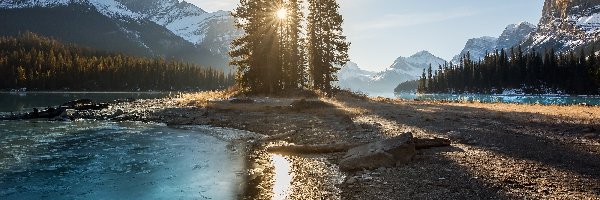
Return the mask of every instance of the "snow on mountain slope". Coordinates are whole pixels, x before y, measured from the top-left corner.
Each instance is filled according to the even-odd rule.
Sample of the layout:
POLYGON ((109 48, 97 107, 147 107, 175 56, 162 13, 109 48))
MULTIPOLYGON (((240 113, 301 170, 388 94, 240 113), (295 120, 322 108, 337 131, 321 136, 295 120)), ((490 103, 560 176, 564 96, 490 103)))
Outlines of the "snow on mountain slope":
POLYGON ((595 13, 588 16, 580 16, 576 21, 576 27, 577 27, 585 31, 586 33, 591 34, 595 33, 600 31, 600 13, 595 13))
POLYGON ((356 63, 350 61, 338 71, 337 76, 339 80, 337 83, 338 86, 343 89, 349 89, 353 91, 365 91, 367 88, 368 84, 367 84, 376 73, 377 72, 373 72, 361 69, 356 63))
POLYGON ((531 34, 536 30, 537 26, 527 22, 521 22, 517 24, 512 24, 506 27, 505 29, 498 39, 496 49, 509 49, 516 46, 521 44, 531 34))
POLYGON ((337 75, 340 80, 346 80, 354 78, 357 78, 365 80, 369 80, 372 76, 376 74, 376 72, 373 72, 361 69, 357 64, 351 61, 350 60, 347 64, 338 71, 337 75))
POLYGON ((468 53, 470 54, 471 61, 472 60, 477 60, 482 59, 484 58, 486 53, 488 53, 492 51, 497 48, 496 47, 498 42, 498 38, 486 36, 483 37, 470 39, 469 39, 461 53, 452 58, 452 63, 455 64, 459 63, 461 58, 462 57, 468 53))
POLYGON ((37 0, 33 1, 13 0, 2 0, 0 3, 0 8, 11 9, 19 8, 40 7, 51 7, 65 5, 69 4, 72 0, 37 0))
POLYGON ((546 0, 544 6, 541 19, 538 25, 538 30, 523 43, 527 46, 526 50, 534 49, 553 49, 558 52, 566 52, 576 50, 580 48, 586 48, 594 43, 598 43, 600 36, 600 0, 546 0))
POLYGON ((138 20, 143 16, 138 13, 136 13, 128 9, 127 7, 120 3, 114 0, 86 0, 90 3, 101 13, 105 15, 110 17, 127 18, 138 20))
POLYGON ((200 46, 226 58, 231 41, 242 33, 234 27, 234 20, 230 13, 226 11, 220 11, 209 13, 194 5, 185 1, 175 0, 2 0, 0 3, 0 8, 6 8, 10 9, 19 8, 44 7, 52 7, 69 5, 74 4, 87 4, 91 5, 104 15, 110 18, 124 20, 131 19, 136 21, 143 20, 148 20, 164 27, 174 34, 195 45, 200 46))
POLYGON ((127 18, 131 19, 138 20, 143 16, 130 10, 122 4, 114 0, 28 0, 3 0, 0 4, 0 8, 4 8, 11 9, 20 8, 43 7, 50 7, 63 6, 75 3, 82 4, 89 4, 94 6, 98 11, 106 16, 113 18, 127 18))
MULTIPOLYGON (((218 11, 213 13, 209 13, 194 5, 185 1, 173 0, 146 0, 142 1, 138 0, 116 0, 118 1, 152 21, 167 28, 175 34, 194 44, 202 44, 211 30, 220 23, 233 19, 230 12, 222 11, 218 11)), ((226 31, 220 37, 227 36, 233 32, 230 31, 226 31)), ((234 30, 233 23, 229 29, 234 30)))
POLYGON ((417 78, 421 76, 424 69, 428 68, 430 63, 435 70, 439 65, 443 65, 446 61, 434 55, 427 51, 421 51, 407 58, 403 57, 397 58, 394 63, 390 66, 388 71, 393 71, 399 74, 405 74, 417 78))
POLYGON ((525 22, 519 22, 521 23, 508 25, 499 37, 499 38, 490 37, 486 36, 485 37, 475 38, 468 40, 464 48, 461 53, 452 58, 452 63, 455 64, 459 63, 461 58, 469 51, 471 60, 475 60, 476 61, 484 58, 486 53, 491 53, 496 50, 503 49, 509 49, 518 45, 519 45, 526 39, 535 31, 537 27, 531 23, 525 22))

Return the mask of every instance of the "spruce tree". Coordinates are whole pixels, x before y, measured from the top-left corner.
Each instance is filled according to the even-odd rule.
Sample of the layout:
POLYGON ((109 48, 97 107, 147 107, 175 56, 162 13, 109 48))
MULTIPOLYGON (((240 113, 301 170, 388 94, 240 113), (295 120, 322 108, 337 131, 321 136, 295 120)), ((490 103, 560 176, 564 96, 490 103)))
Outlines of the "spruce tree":
POLYGON ((313 89, 320 90, 330 95, 332 91, 332 82, 337 81, 336 72, 340 70, 339 66, 345 65, 349 59, 347 54, 350 43, 346 42, 346 37, 344 36, 342 27, 343 19, 339 12, 339 6, 336 0, 308 0, 309 5, 307 21, 307 49, 310 79, 312 83, 313 89))
POLYGON ((281 54, 284 74, 284 89, 289 90, 302 89, 305 85, 306 80, 305 77, 305 54, 303 38, 301 36, 303 28, 302 21, 304 19, 304 15, 302 11, 303 0, 288 0, 285 4, 285 8, 288 16, 284 19, 281 18, 283 29, 281 29, 283 38, 282 39, 282 44, 283 50, 281 54))
POLYGON ((278 29, 281 24, 277 18, 276 13, 282 4, 281 0, 277 1, 263 0, 241 0, 239 5, 235 10, 233 15, 236 19, 236 27, 243 30, 245 34, 232 42, 232 49, 229 54, 232 58, 231 65, 238 67, 236 77, 238 86, 243 90, 253 93, 273 93, 281 86, 280 81, 282 68, 281 61, 280 48, 278 29))

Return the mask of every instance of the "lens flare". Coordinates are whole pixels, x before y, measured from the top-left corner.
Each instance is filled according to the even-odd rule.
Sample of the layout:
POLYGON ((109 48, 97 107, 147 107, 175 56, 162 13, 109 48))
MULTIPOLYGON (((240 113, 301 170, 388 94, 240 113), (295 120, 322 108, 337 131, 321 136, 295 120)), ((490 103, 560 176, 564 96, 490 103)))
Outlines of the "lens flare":
POLYGON ((284 8, 280 8, 282 9, 279 9, 276 13, 277 18, 282 20, 287 18, 287 14, 288 14, 287 10, 284 8))

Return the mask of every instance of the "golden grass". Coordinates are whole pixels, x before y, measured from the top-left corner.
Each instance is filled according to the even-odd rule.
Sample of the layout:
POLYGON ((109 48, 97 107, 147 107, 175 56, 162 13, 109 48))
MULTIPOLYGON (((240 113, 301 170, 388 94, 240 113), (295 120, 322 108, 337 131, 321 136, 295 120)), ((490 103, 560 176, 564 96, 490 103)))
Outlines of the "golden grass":
POLYGON ((200 106, 198 107, 206 106, 212 101, 217 101, 229 99, 239 94, 239 93, 235 88, 230 88, 225 90, 207 91, 192 93, 184 93, 179 95, 178 98, 180 99, 181 103, 186 104, 192 106, 200 106))

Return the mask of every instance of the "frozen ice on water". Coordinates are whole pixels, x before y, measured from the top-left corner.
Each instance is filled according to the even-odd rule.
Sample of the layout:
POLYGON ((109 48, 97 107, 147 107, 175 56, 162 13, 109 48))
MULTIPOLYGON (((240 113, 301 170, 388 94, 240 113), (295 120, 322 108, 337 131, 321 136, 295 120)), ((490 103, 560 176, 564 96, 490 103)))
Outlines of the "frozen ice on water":
POLYGON ((11 156, 0 156, 0 188, 13 188, 0 190, 0 199, 39 199, 43 197, 51 199, 96 198, 121 199, 181 199, 211 198, 216 199, 235 199, 242 179, 237 173, 244 170, 242 156, 227 150, 228 142, 203 134, 198 130, 192 130, 193 134, 188 130, 173 129, 158 124, 98 122, 75 122, 71 125, 52 122, 42 122, 34 124, 25 122, 7 122, 8 129, 0 129, 0 143, 7 144, 0 146, 1 151, 11 156), (46 133, 49 128, 65 130, 64 134, 46 133))

